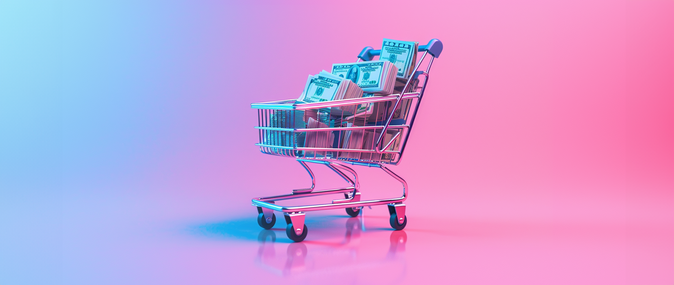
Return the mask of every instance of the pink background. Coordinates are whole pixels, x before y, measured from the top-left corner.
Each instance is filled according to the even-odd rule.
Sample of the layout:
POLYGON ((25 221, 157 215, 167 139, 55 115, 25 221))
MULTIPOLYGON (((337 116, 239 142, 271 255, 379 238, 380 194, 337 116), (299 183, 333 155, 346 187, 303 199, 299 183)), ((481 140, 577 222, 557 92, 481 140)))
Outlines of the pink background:
MULTIPOLYGON (((479 1, 279 2, 233 1, 113 3, 1 4, 0 26, 7 39, 0 57, 0 227, 0 284, 205 284, 282 283, 524 284, 674 284, 674 51, 674 1, 479 1), (292 257, 303 246, 289 245, 280 218, 275 229, 276 243, 262 242, 250 198, 284 193, 308 185, 308 177, 294 160, 262 155, 256 147, 256 114, 249 103, 298 97, 308 75, 330 68, 332 63, 353 61, 364 46, 380 47, 382 37, 426 43, 434 37, 443 41, 445 49, 433 66, 426 96, 401 165, 392 169, 409 182, 408 223, 403 235, 389 230, 385 207, 366 209, 362 218, 349 220, 341 210, 307 214, 306 254, 292 257)), ((400 187, 373 169, 362 169, 363 198, 398 196, 400 187)), ((339 180, 318 169, 318 188, 340 184, 339 180)))

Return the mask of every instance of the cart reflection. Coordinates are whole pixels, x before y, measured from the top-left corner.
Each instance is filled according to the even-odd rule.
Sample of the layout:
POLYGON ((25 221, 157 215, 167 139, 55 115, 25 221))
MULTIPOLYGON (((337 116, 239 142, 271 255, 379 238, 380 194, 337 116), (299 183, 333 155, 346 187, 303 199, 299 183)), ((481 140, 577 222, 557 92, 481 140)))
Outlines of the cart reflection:
POLYGON ((343 239, 333 242, 310 242, 286 244, 282 243, 276 243, 277 233, 273 230, 261 230, 258 236, 259 247, 256 258, 256 263, 259 267, 277 275, 309 281, 324 281, 329 277, 332 281, 349 282, 357 281, 362 282, 369 281, 362 278, 370 278, 372 271, 381 271, 383 274, 377 274, 377 284, 382 282, 393 283, 402 280, 406 273, 405 247, 407 240, 407 235, 405 231, 392 231, 387 235, 380 231, 364 232, 362 228, 362 216, 350 218, 345 221, 345 230, 343 239), (382 238, 388 238, 388 251, 384 244, 382 238), (368 274, 358 274, 367 270, 368 274), (285 247, 285 251, 277 251, 285 247))

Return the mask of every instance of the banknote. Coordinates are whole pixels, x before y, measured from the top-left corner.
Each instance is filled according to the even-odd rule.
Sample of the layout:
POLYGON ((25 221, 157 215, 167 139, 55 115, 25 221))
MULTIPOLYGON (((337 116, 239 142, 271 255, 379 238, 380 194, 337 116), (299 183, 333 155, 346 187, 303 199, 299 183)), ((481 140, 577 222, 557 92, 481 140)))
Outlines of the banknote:
MULTIPOLYGON (((318 74, 309 76, 303 92, 296 104, 321 102, 347 99, 360 98, 363 96, 363 89, 359 87, 356 83, 325 71, 322 71, 318 74)), ((347 106, 333 107, 331 111, 338 112, 344 112, 352 114, 356 111, 357 105, 345 105, 347 106)))
MULTIPOLYGON (((304 140, 304 147, 321 148, 333 148, 333 145, 335 137, 333 131, 314 131, 310 132, 306 132, 306 136, 304 140)), ((307 123, 307 128, 328 128, 328 125, 315 119, 310 117, 307 123)), ((325 156, 327 152, 321 151, 305 151, 304 153, 305 157, 318 156, 325 156)))
POLYGON ((335 97, 342 81, 343 80, 339 78, 335 78, 322 74, 316 75, 309 75, 305 88, 304 92, 299 100, 305 102, 310 103, 317 102, 332 101, 335 97))
MULTIPOLYGON (((383 140, 382 145, 383 146, 384 146, 390 142, 392 143, 389 146, 386 150, 387 151, 398 151, 400 144, 401 138, 400 134, 393 142, 391 142, 392 140, 400 130, 388 130, 383 140)), ((395 159, 396 154, 394 153, 385 153, 381 155, 381 159, 384 161, 389 161, 395 159)))
POLYGON ((375 61, 371 62, 346 63, 342 64, 333 64, 332 69, 332 74, 348 79, 352 81, 365 90, 367 88, 375 88, 379 86, 385 62, 383 61, 375 61))
POLYGON ((398 69, 397 77, 406 78, 410 75, 416 61, 416 56, 418 48, 418 42, 400 41, 388 39, 384 39, 380 55, 380 60, 387 60, 395 64, 398 69))
MULTIPOLYGON (((270 114, 268 122, 268 126, 273 128, 292 129, 298 129, 305 128, 306 125, 303 118, 303 111, 287 110, 273 110, 270 114)), ((263 137, 263 144, 272 146, 293 147, 295 141, 301 141, 303 145, 304 133, 299 133, 296 135, 289 131, 283 130, 261 130, 261 134, 263 137)), ((277 148, 273 148, 269 151, 276 153, 282 153, 288 150, 277 148)))
MULTIPOLYGON (((354 130, 350 131, 347 131, 343 139, 342 146, 343 149, 348 149, 352 150, 357 149, 362 149, 363 143, 363 137, 365 130, 354 130)), ((359 152, 341 152, 339 156, 341 158, 345 158, 358 159, 362 153, 359 152)), ((347 123, 347 127, 351 127, 355 125, 351 123, 347 123)))
MULTIPOLYGON (((408 83, 408 79, 401 78, 397 78, 394 89, 393 93, 403 93, 404 86, 408 83)), ((414 92, 417 88, 419 84, 419 78, 412 78, 410 81, 407 89, 406 92, 414 92)))
POLYGON ((376 93, 380 95, 387 95, 392 93, 395 86, 395 78, 397 75, 397 67, 389 61, 381 60, 376 61, 333 64, 332 69, 332 74, 351 80, 355 83, 367 93, 376 93))

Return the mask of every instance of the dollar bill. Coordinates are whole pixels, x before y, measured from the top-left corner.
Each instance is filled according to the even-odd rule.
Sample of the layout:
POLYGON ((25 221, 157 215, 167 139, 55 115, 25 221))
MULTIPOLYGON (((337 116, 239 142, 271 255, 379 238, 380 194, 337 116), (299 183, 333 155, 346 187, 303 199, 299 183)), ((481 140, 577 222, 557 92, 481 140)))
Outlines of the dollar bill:
POLYGON ((337 92, 342 79, 338 78, 333 78, 321 73, 317 75, 310 75, 307 81, 304 92, 299 100, 308 103, 330 101, 334 99, 337 92))
POLYGON ((336 75, 342 78, 348 79, 355 83, 367 93, 376 93, 382 95, 392 94, 395 83, 395 78, 397 74, 397 67, 388 61, 380 60, 376 61, 349 63, 333 64, 332 69, 332 74, 336 75))
MULTIPOLYGON (((363 96, 363 89, 359 87, 356 83, 325 71, 322 71, 318 74, 309 76, 304 90, 302 94, 295 104, 312 103, 330 101, 359 98, 363 96)), ((357 105, 345 105, 347 106, 332 107, 330 112, 334 111, 339 112, 343 111, 347 113, 352 114, 356 111, 357 105)))
POLYGON ((404 78, 408 78, 416 61, 416 56, 418 48, 418 42, 400 41, 388 39, 384 39, 380 55, 380 60, 387 60, 393 63, 398 69, 397 77, 404 78))
POLYGON ((374 88, 379 87, 385 61, 374 61, 372 62, 346 63, 344 64, 333 64, 332 70, 332 74, 351 80, 366 91, 366 88, 374 88))
MULTIPOLYGON (((304 147, 327 148, 333 148, 334 138, 334 133, 331 131, 314 131, 312 132, 307 132, 304 142, 304 147)), ((313 118, 309 118, 307 124, 307 128, 328 128, 328 125, 313 118)), ((304 154, 305 157, 318 156, 324 156, 328 154, 323 151, 305 151, 304 154)))

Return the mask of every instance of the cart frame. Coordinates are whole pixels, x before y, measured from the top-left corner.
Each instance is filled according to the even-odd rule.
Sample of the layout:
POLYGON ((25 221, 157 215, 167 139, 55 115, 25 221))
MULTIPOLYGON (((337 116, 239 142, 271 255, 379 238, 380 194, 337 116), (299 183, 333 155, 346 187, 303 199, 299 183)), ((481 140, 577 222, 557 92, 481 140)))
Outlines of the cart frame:
MULTIPOLYGON (((305 213, 311 211, 345 208, 348 214, 356 217, 364 206, 387 205, 390 216, 390 224, 396 230, 403 229, 407 225, 405 200, 409 194, 409 188, 406 181, 383 164, 396 165, 400 162, 428 82, 430 70, 434 60, 442 53, 443 45, 439 40, 433 39, 426 45, 419 46, 418 51, 423 53, 415 65, 410 77, 406 81, 402 91, 397 94, 312 103, 295 104, 295 100, 286 100, 251 104, 251 108, 258 109, 258 118, 259 146, 262 153, 295 158, 308 173, 311 179, 311 187, 293 190, 291 194, 254 198, 251 203, 258 209, 258 224, 265 229, 273 227, 276 219, 273 211, 282 212, 287 223, 286 232, 290 239, 297 242, 304 240, 308 232, 305 222, 305 213), (343 126, 319 128, 298 128, 295 124, 296 112, 348 106, 379 104, 389 104, 384 114, 387 119, 384 124, 377 124, 370 126, 343 126), (378 168, 402 184, 402 197, 368 200, 361 200, 360 186, 357 172, 348 165, 364 166, 378 168), (320 190, 315 190, 316 178, 308 163, 322 164, 334 172, 348 183, 348 187, 320 190), (341 147, 342 132, 371 131, 376 138, 371 148, 356 149, 341 147), (327 134, 339 131, 338 147, 303 146, 299 143, 297 134, 327 134), (283 206, 275 204, 278 201, 342 193, 345 199, 335 199, 331 203, 295 206, 283 206), (395 111, 404 112, 404 123, 400 124, 393 123, 395 111), (273 116, 283 114, 287 122, 280 125, 274 123, 273 116), (345 159, 343 153, 359 154, 357 159, 345 159), (395 132, 392 138, 385 144, 385 136, 395 132), (399 142, 398 150, 389 150, 395 142, 399 142), (419 69, 430 54, 424 70, 419 69), (409 103, 406 110, 402 109, 401 102, 409 103), (369 159, 361 159, 365 155, 369 155, 369 159)), ((366 46, 358 56, 358 61, 369 61, 382 52, 366 46)), ((354 114, 348 118, 353 118, 360 115, 354 114)))

